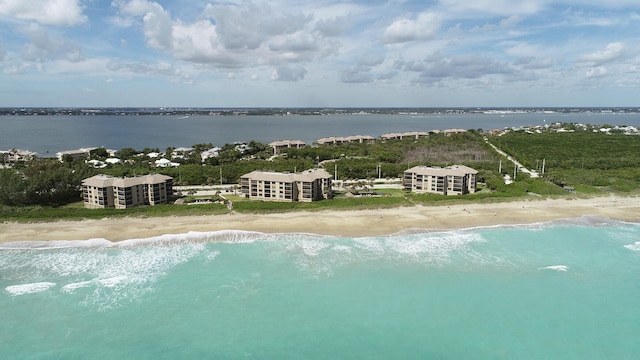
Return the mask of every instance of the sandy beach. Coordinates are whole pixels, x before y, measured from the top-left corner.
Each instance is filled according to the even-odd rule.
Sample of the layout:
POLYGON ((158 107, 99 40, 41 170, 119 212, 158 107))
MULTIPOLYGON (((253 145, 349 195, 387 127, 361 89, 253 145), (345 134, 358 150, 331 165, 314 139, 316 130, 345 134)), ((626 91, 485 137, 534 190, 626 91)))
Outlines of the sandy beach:
POLYGON ((233 214, 202 216, 183 216, 152 218, 133 218, 31 223, 18 223, 10 222, 0 223, 0 241, 7 242, 30 240, 82 240, 96 238, 104 238, 112 241, 147 238, 160 235, 186 233, 190 231, 207 232, 221 230, 241 230, 271 233, 307 233, 353 237, 387 235, 410 229, 425 229, 433 231, 497 225, 526 224, 591 216, 631 222, 640 222, 640 198, 608 196, 583 199, 535 199, 495 203, 482 203, 458 205, 416 206, 376 210, 293 212, 270 214, 233 214))

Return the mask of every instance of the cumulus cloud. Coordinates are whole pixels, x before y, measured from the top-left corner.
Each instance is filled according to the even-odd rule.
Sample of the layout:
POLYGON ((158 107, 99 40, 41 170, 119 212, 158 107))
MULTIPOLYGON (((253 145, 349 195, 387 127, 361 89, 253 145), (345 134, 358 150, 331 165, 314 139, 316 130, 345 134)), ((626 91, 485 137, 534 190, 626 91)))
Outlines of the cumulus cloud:
POLYGON ((228 49, 256 49, 267 40, 274 36, 294 33, 302 29, 309 20, 305 16, 288 17, 281 13, 273 11, 271 7, 267 4, 250 4, 244 7, 225 5, 212 5, 208 4, 204 12, 216 21, 216 31, 222 44, 228 49))
POLYGON ((607 45, 604 50, 594 52, 580 56, 576 59, 576 63, 586 66, 598 66, 618 60, 626 56, 626 48, 625 44, 619 42, 615 42, 607 45))
POLYGON ((127 75, 159 76, 168 78, 172 81, 186 83, 191 83, 193 78, 188 74, 180 67, 176 67, 172 64, 165 62, 152 63, 140 62, 129 62, 118 60, 111 60, 106 65, 108 70, 116 72, 121 72, 127 75))
POLYGON ((375 54, 371 53, 373 54, 367 54, 362 57, 358 60, 358 65, 360 66, 369 67, 373 67, 379 65, 383 63, 385 59, 385 56, 381 54, 375 54))
POLYGON ((420 67, 416 63, 411 64, 411 69, 407 66, 405 70, 410 71, 415 71, 421 68, 419 77, 413 82, 429 84, 437 83, 446 79, 476 79, 491 75, 506 75, 511 74, 515 71, 506 63, 498 61, 485 56, 472 54, 455 57, 443 57, 433 56, 424 60, 420 67))
POLYGON ((117 1, 113 3, 119 10, 121 19, 111 21, 118 24, 134 24, 137 20, 142 26, 148 46, 165 51, 177 59, 226 68, 237 68, 267 65, 276 67, 309 61, 334 54, 340 46, 339 42, 323 35, 323 31, 318 31, 311 17, 299 14, 288 14, 272 9, 267 3, 255 4, 250 2, 240 5, 231 3, 217 4, 207 4, 195 22, 185 22, 172 18, 170 13, 157 2, 146 0, 117 1))
POLYGON ((384 31, 382 35, 382 42, 387 44, 408 42, 411 41, 432 39, 434 37, 440 26, 440 20, 437 14, 426 12, 418 15, 416 19, 410 19, 404 18, 396 20, 389 25, 384 31))
POLYGON ((357 68, 353 68, 345 70, 340 72, 340 80, 345 83, 368 83, 373 81, 374 77, 370 71, 357 68))
POLYGON ((87 18, 83 13, 83 9, 80 4, 80 0, 0 0, 0 15, 23 20, 35 21, 44 25, 67 26, 77 25, 86 22, 87 18))
POLYGON ((341 81, 347 83, 363 83, 372 82, 377 79, 382 80, 387 80, 395 76, 395 71, 387 72, 382 75, 376 76, 373 70, 384 63, 385 55, 377 53, 369 53, 360 57, 355 65, 355 66, 342 70, 339 74, 341 81))
POLYGON ((307 72, 305 68, 299 67, 282 66, 278 68, 272 73, 271 80, 280 81, 298 81, 304 79, 307 72))
POLYGON ((589 78, 592 77, 601 77, 607 75, 608 72, 607 69, 601 66, 597 66, 599 67, 592 68, 587 70, 585 75, 589 78))
POLYGON ((81 45, 75 41, 60 37, 54 36, 48 33, 46 29, 37 24, 33 24, 22 28, 19 31, 31 41, 23 47, 21 55, 23 59, 28 61, 43 62, 58 59, 64 59, 73 62, 78 62, 84 60, 84 57, 81 45))
POLYGON ((344 33, 350 29, 352 25, 345 16, 342 16, 329 19, 322 19, 316 22, 315 26, 315 30, 325 36, 329 37, 338 36, 344 33))
POLYGON ((127 16, 141 16, 143 21, 143 31, 149 46, 160 49, 170 50, 172 47, 172 32, 173 28, 169 13, 158 3, 145 0, 134 0, 127 3, 120 3, 122 13, 127 16))
POLYGON ((515 2, 511 0, 475 0, 471 1, 465 0, 439 0, 441 8, 451 13, 464 14, 462 15, 473 17, 489 14, 506 15, 510 16, 520 14, 534 14, 542 10, 545 5, 545 1, 535 0, 521 0, 515 2))
POLYGON ((528 57, 523 57, 516 59, 513 63, 513 65, 517 66, 524 69, 534 70, 543 69, 547 69, 553 66, 554 63, 552 59, 539 59, 533 56, 526 56, 528 57))

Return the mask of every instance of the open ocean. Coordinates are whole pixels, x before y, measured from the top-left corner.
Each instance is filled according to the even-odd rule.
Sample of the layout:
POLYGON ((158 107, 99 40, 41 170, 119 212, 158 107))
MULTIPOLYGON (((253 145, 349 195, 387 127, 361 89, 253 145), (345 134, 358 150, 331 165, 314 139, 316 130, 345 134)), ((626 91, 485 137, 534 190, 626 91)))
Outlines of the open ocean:
POLYGON ((637 359, 640 351, 640 225, 587 217, 534 225, 479 228, 442 232, 413 231, 381 237, 334 237, 305 234, 268 234, 241 232, 192 233, 112 243, 103 239, 76 241, 3 243, 0 248, 0 359, 440 359, 637 359))

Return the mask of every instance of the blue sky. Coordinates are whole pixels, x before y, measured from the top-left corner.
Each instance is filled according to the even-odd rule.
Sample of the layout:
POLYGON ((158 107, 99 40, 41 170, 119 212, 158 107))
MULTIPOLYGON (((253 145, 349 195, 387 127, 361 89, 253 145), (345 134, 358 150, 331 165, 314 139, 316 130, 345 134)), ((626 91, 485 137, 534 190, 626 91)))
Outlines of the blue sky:
POLYGON ((375 0, 336 1, 330 0, 217 1, 185 0, 0 0, 0 107, 67 107, 134 106, 221 107, 442 107, 469 106, 502 107, 557 106, 640 106, 640 5, 637 0, 519 0, 435 0, 431 1, 375 0))

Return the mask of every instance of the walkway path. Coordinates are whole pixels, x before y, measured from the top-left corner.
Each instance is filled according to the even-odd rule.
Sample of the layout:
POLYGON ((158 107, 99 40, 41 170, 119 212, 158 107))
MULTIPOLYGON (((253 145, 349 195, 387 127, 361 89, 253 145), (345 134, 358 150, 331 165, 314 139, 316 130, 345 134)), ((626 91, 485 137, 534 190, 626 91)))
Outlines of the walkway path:
POLYGON ((501 155, 505 156, 508 160, 514 163, 519 171, 527 174, 532 178, 538 178, 539 176, 538 172, 536 171, 530 170, 526 168, 519 162, 514 158, 503 151, 488 141, 489 140, 485 137, 484 139, 486 143, 490 145, 493 149, 501 155))

